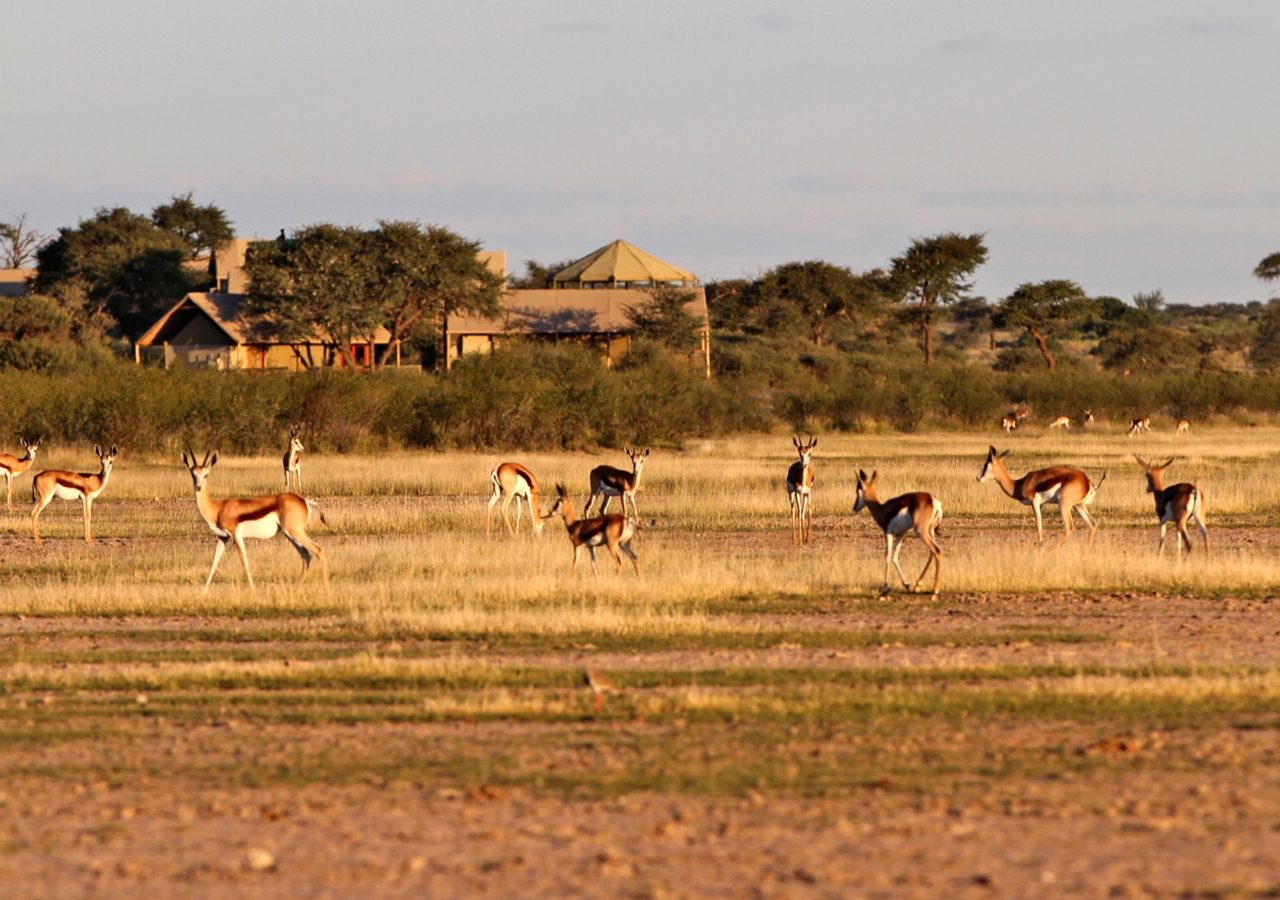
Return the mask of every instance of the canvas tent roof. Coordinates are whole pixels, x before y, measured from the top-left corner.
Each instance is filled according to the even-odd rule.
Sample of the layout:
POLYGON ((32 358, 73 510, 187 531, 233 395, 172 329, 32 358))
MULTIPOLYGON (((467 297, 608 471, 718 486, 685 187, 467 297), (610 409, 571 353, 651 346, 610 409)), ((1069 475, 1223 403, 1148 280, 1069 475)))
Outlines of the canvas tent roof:
MULTIPOLYGON (((461 313, 450 313, 447 330, 453 334, 487 335, 516 334, 559 334, 568 335, 624 333, 631 330, 632 325, 626 308, 643 303, 649 297, 646 291, 621 288, 610 288, 585 291, 571 291, 540 289, 508 291, 501 299, 501 313, 493 319, 461 313)), ((701 324, 707 321, 705 293, 699 288, 690 290, 694 297, 685 307, 701 324)))
POLYGON ((23 296, 27 291, 28 281, 36 276, 36 270, 29 268, 0 268, 0 296, 23 296))
POLYGON ((553 280, 555 284, 626 282, 682 282, 689 283, 697 281, 692 273, 669 264, 623 240, 616 240, 554 274, 553 280))

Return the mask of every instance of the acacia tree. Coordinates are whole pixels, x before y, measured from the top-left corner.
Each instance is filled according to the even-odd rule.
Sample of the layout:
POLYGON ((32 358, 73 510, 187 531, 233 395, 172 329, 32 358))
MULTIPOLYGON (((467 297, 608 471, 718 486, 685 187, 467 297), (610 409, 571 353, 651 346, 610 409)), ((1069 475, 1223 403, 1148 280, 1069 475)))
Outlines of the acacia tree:
POLYGON ((925 365, 930 365, 934 358, 932 336, 935 311, 938 306, 951 303, 963 297, 972 287, 971 274, 988 259, 982 233, 966 235, 952 232, 928 238, 915 239, 904 253, 892 260, 890 278, 895 293, 902 302, 916 305, 913 312, 920 331, 925 365))
POLYGON ((156 227, 180 237, 189 248, 190 257, 194 258, 204 251, 211 252, 234 237, 234 231, 223 210, 213 204, 201 206, 194 203, 192 192, 172 196, 169 203, 158 206, 152 211, 151 220, 156 227))
MULTIPOLYGON (((504 283, 502 276, 489 269, 478 255, 480 243, 462 237, 444 227, 404 221, 379 221, 379 228, 367 235, 368 268, 372 292, 381 298, 382 322, 391 334, 391 340, 378 361, 380 366, 386 364, 395 346, 402 340, 429 324, 435 324, 442 341, 445 333, 444 325, 450 312, 462 311, 483 315, 496 315, 504 283)), ((442 348, 439 361, 447 359, 447 348, 442 348)))
POLYGON ((692 291, 668 285, 658 285, 647 292, 647 299, 637 304, 624 306, 624 310, 633 327, 635 334, 661 344, 675 351, 690 351, 698 346, 700 325, 698 319, 688 311, 687 306, 695 297, 692 291))
POLYGON ((343 362, 354 369, 358 367, 354 346, 356 341, 366 339, 382 323, 383 311, 371 279, 366 234, 357 228, 321 223, 300 229, 289 239, 253 243, 248 250, 245 268, 250 283, 244 309, 264 332, 294 345, 294 351, 308 368, 316 363, 310 356, 309 343, 319 335, 332 342, 343 362), (309 346, 305 357, 296 345, 309 346))
POLYGON ((189 250, 187 243, 177 235, 157 227, 147 218, 120 207, 97 210, 93 218, 81 221, 76 228, 62 227, 57 236, 42 246, 37 253, 38 271, 33 290, 54 296, 72 308, 78 307, 85 318, 94 319, 103 313, 109 315, 124 334, 134 336, 151 325, 160 314, 188 292, 205 286, 207 279, 182 267, 189 250))
POLYGON ((1254 271, 1254 276, 1266 282, 1270 282, 1280 278, 1280 252, 1269 254, 1257 266, 1254 271))
POLYGON ((35 259, 38 250, 46 238, 27 224, 27 215, 24 211, 14 223, 0 223, 0 263, 6 268, 21 268, 35 259))
POLYGON ((1002 301, 997 310, 996 321, 1002 327, 1024 328, 1036 343, 1049 370, 1056 369, 1057 361, 1048 344, 1052 333, 1065 327, 1087 315, 1091 305, 1088 297, 1077 283, 1067 280, 1047 280, 1037 283, 1024 283, 1002 301))
POLYGON ((742 299, 742 305, 753 309, 755 316, 769 329, 785 328, 791 322, 801 322, 815 345, 822 346, 828 342, 831 325, 839 321, 865 322, 880 312, 883 302, 876 273, 860 276, 843 267, 819 260, 791 262, 774 268, 748 286, 742 299))

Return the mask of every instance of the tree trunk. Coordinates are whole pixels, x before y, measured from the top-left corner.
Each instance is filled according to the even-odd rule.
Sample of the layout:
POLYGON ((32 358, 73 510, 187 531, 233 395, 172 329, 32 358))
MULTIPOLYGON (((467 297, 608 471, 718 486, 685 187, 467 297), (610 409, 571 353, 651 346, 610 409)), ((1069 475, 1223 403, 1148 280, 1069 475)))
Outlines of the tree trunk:
POLYGON ((921 322, 922 334, 922 340, 924 352, 924 365, 928 366, 932 364, 934 358, 932 340, 932 325, 930 321, 926 319, 921 322))
POLYGON ((1049 370, 1056 370, 1056 358, 1049 348, 1047 335, 1033 327, 1028 327, 1028 331, 1037 344, 1049 370))

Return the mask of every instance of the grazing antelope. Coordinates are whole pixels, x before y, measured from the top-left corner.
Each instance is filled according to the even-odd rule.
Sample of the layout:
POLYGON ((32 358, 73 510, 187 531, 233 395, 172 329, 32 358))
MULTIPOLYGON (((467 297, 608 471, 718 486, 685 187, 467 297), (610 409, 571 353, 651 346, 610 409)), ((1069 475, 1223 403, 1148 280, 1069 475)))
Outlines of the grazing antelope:
POLYGON ((877 471, 868 476, 861 468, 857 473, 855 513, 867 508, 876 523, 884 533, 886 540, 884 583, 881 592, 882 596, 890 593, 889 570, 892 563, 905 589, 915 592, 932 565, 934 569, 933 598, 937 598, 939 591, 942 550, 936 540, 936 533, 943 516, 942 504, 926 492, 916 492, 900 495, 882 503, 878 499, 875 486, 877 471), (915 584, 909 585, 900 566, 898 557, 903 540, 912 529, 921 539, 931 555, 915 584))
POLYGON ((305 447, 300 440, 301 426, 291 426, 289 445, 283 457, 284 483, 284 490, 289 491, 291 476, 295 483, 297 491, 302 492, 302 485, 300 459, 305 447))
POLYGON ((812 465, 812 453, 817 443, 817 439, 812 437, 803 445, 796 435, 793 439, 793 444, 799 454, 799 460, 789 467, 786 479, 786 484, 791 514, 793 537, 793 543, 803 544, 810 540, 812 519, 811 501, 812 489, 815 480, 814 469, 812 465))
POLYGON ((1091 428, 1094 424, 1095 420, 1091 410, 1087 409, 1083 411, 1081 423, 1083 428, 1091 428))
POLYGON ((1145 432, 1150 432, 1150 417, 1131 418, 1129 429, 1127 433, 1128 438, 1145 432))
POLYGON ((995 480, 1006 494, 1023 504, 1032 506, 1036 520, 1039 544, 1043 544, 1042 504, 1051 503, 1059 505, 1065 532, 1060 542, 1066 540, 1073 531, 1071 512, 1075 510, 1090 529, 1090 545, 1096 537, 1097 523, 1087 509, 1106 477, 1105 470, 1098 483, 1092 483, 1084 472, 1073 467, 1056 466, 1029 472, 1021 478, 1014 480, 1003 461, 1009 450, 1000 453, 992 446, 977 479, 980 483, 995 480))
POLYGON ((1049 429, 1058 428, 1063 428, 1070 431, 1070 417, 1062 415, 1055 418, 1048 426, 1049 429))
POLYGON ((491 471, 493 493, 487 505, 486 534, 490 534, 493 508, 502 499, 501 515, 510 533, 517 534, 522 514, 521 500, 528 507, 534 533, 541 535, 544 525, 539 502, 539 488, 537 478, 529 469, 515 462, 504 462, 491 471), (516 521, 514 529, 508 515, 508 507, 514 498, 516 509, 516 521))
POLYGON ((627 501, 630 500, 632 515, 638 520, 635 496, 639 488, 644 462, 651 450, 647 446, 642 452, 634 452, 629 448, 623 448, 633 465, 631 472, 607 465, 601 465, 592 469, 589 476, 590 486, 590 494, 584 507, 583 515, 587 515, 597 497, 604 497, 598 513, 602 515, 606 513, 612 497, 621 497, 623 517, 627 512, 627 501))
POLYGON ((100 495, 107 485, 118 449, 113 445, 106 454, 95 444, 94 450, 100 461, 100 470, 96 473, 75 473, 63 470, 44 470, 33 478, 32 494, 35 505, 31 514, 34 538, 37 545, 42 544, 38 523, 39 514, 54 499, 81 500, 83 504, 86 543, 94 543, 91 534, 92 502, 100 495))
POLYGON ((34 462, 35 456, 40 444, 40 439, 30 443, 24 438, 20 442, 25 451, 24 457, 19 458, 6 453, 0 453, 0 473, 5 477, 7 488, 7 505, 9 513, 13 511, 12 500, 12 482, 13 478, 28 471, 34 462))
POLYGON ((1185 418, 1179 419, 1175 428, 1175 434, 1189 434, 1190 423, 1189 420, 1185 418))
POLYGON ((312 559, 319 559, 326 583, 330 577, 323 550, 307 535, 306 528, 314 504, 295 493, 283 493, 247 498, 228 498, 217 500, 210 497, 207 488, 207 478, 219 459, 216 449, 200 463, 193 452, 184 453, 181 458, 191 474, 198 511, 218 540, 204 590, 207 592, 228 544, 234 541, 243 564, 250 589, 255 589, 244 544, 245 538, 268 539, 282 531, 302 558, 302 570, 299 582, 306 578, 312 559))
POLYGON ((1135 460, 1144 468, 1147 482, 1147 492, 1153 494, 1160 525, 1160 536, 1158 552, 1162 554, 1165 544, 1166 530, 1170 524, 1175 525, 1178 535, 1176 539, 1180 557, 1184 541, 1189 555, 1192 549, 1191 541, 1186 527, 1188 519, 1194 519, 1204 542, 1206 553, 1209 547, 1207 529, 1204 523, 1204 500, 1202 492, 1192 483, 1179 483, 1166 488, 1163 483, 1163 473, 1175 458, 1171 458, 1162 464, 1154 465, 1135 455, 1135 460))
POLYGON ((618 689, 615 683, 607 676, 591 667, 585 667, 583 674, 583 682, 594 695, 593 712, 597 714, 601 711, 604 694, 609 693, 616 693, 618 689))
POLYGON ((631 560, 638 576, 638 559, 631 545, 637 529, 637 521, 620 514, 607 514, 591 518, 577 519, 572 500, 563 484, 556 484, 557 498, 545 517, 550 518, 558 512, 562 517, 569 537, 573 546, 573 567, 575 571, 582 548, 586 547, 590 555, 593 574, 598 574, 596 563, 596 548, 602 545, 606 547, 615 560, 618 573, 622 571, 621 549, 631 560))

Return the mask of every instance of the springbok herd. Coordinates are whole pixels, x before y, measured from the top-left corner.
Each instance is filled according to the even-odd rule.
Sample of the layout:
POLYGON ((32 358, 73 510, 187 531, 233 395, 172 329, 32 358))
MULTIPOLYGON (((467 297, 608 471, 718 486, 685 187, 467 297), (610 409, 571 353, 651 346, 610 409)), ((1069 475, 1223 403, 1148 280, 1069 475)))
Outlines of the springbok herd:
MULTIPOLYGON (((589 473, 590 491, 579 518, 566 487, 558 482, 553 504, 543 513, 536 474, 518 462, 504 462, 491 471, 492 494, 487 504, 486 533, 492 533, 492 510, 501 502, 500 513, 509 533, 516 534, 526 509, 534 532, 541 534, 545 520, 560 515, 572 545, 574 570, 584 547, 596 572, 596 549, 605 546, 621 573, 624 553, 639 574, 638 558, 631 544, 641 526, 635 501, 650 448, 624 449, 631 462, 631 471, 601 464, 589 473), (622 513, 607 512, 613 498, 621 498, 622 513), (516 523, 511 522, 509 507, 515 501, 516 523), (598 514, 589 514, 599 500, 598 514)), ((285 492, 257 497, 213 499, 208 493, 208 479, 219 458, 216 450, 199 459, 193 451, 184 452, 181 457, 191 477, 198 511, 218 541, 204 588, 207 592, 229 543, 235 543, 251 590, 254 586, 244 543, 246 539, 268 539, 282 532, 301 556, 303 581, 313 560, 318 560, 327 582, 329 574, 324 552, 306 533, 313 512, 324 518, 316 505, 301 495, 301 428, 293 426, 282 462, 285 492)), ((918 490, 881 501, 877 491, 878 472, 857 471, 854 513, 867 510, 886 538, 883 594, 889 594, 891 566, 907 591, 915 591, 933 567, 932 597, 939 595, 943 551, 936 538, 943 516, 942 502, 929 493, 918 490), (898 559, 903 539, 914 531, 930 555, 916 581, 907 580, 898 559)), ((1007 495, 1034 510, 1038 543, 1044 544, 1043 506, 1050 503, 1059 507, 1064 530, 1059 544, 1073 534, 1073 510, 1089 528, 1091 545, 1099 527, 1088 508, 1106 478, 1105 472, 1095 481, 1078 468, 1054 465, 1014 478, 1004 463, 1009 450, 999 452, 991 446, 977 477, 978 482, 995 481, 1007 495)), ((95 444, 99 472, 85 473, 48 469, 33 476, 31 521, 35 542, 40 545, 39 514, 53 499, 80 500, 83 506, 86 542, 92 543, 92 503, 107 487, 118 449, 113 444, 107 452, 95 444)), ((1178 555, 1192 547, 1187 524, 1194 521, 1208 550, 1203 494, 1193 483, 1164 484, 1164 473, 1175 459, 1156 464, 1135 456, 1145 473, 1147 492, 1153 495, 1160 528, 1159 552, 1163 553, 1168 526, 1175 525, 1178 555)), ((819 440, 811 436, 803 443, 798 436, 791 439, 799 457, 787 470, 785 485, 790 507, 793 544, 802 545, 810 542, 812 518, 811 503, 815 474, 812 456, 819 440)), ((0 472, 6 479, 8 510, 12 512, 12 478, 30 471, 41 442, 22 440, 23 457, 0 453, 0 472)), ((1129 436, 1149 429, 1149 418, 1132 419, 1129 436)), ((1013 412, 1003 423, 1012 430, 1026 413, 1013 412)), ((1064 415, 1048 427, 1070 427, 1064 415)), ((1175 432, 1186 433, 1189 424, 1181 419, 1175 432)), ((1086 410, 1085 423, 1093 422, 1086 410)))

